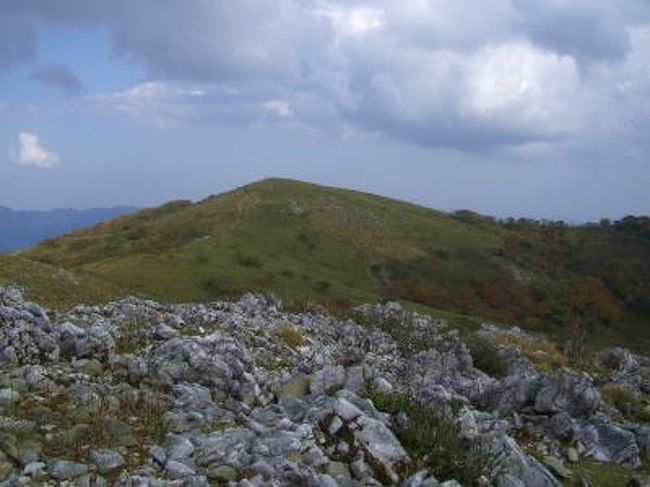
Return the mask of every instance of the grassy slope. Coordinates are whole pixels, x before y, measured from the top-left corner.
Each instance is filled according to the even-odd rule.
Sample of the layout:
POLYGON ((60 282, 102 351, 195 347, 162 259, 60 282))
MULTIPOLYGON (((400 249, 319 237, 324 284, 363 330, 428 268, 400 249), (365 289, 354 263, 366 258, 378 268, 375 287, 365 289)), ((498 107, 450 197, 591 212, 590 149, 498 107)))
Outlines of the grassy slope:
MULTIPOLYGON (((168 300, 202 300, 250 289, 273 290, 286 300, 313 299, 348 299, 358 303, 387 296, 455 312, 476 314, 504 321, 521 321, 533 316, 527 325, 562 333, 561 318, 555 318, 556 324, 549 325, 566 292, 583 284, 570 279, 595 273, 603 256, 628 259, 630 254, 639 261, 650 260, 650 246, 634 237, 623 242, 617 232, 589 234, 586 228, 546 228, 501 224, 470 214, 452 215, 364 193, 272 178, 194 204, 179 201, 124 217, 44 243, 23 253, 26 257, 98 276, 128 289, 168 300)), ((636 345, 646 347, 650 329, 644 316, 628 314, 598 336, 620 342, 634 332, 636 345)), ((607 289, 602 300, 622 303, 607 289)), ((634 292, 645 294, 643 285, 634 292)))
POLYGON ((41 263, 32 261, 18 256, 0 255, 0 285, 7 284, 18 284, 26 288, 28 298, 52 308, 65 309, 80 303, 97 303, 104 302, 117 297, 122 294, 117 286, 96 278, 82 275, 41 263))
POLYGON ((224 291, 232 290, 273 288, 286 297, 318 298, 324 295, 346 297, 354 300, 372 298, 383 294, 380 282, 368 265, 395 260, 413 260, 422 255, 426 246, 433 242, 443 251, 463 245, 488 249, 491 244, 482 231, 457 222, 442 213, 366 194, 282 180, 266 180, 192 205, 184 202, 176 202, 47 242, 26 252, 26 256, 72 269, 81 269, 104 276, 123 285, 166 299, 205 299, 224 291))

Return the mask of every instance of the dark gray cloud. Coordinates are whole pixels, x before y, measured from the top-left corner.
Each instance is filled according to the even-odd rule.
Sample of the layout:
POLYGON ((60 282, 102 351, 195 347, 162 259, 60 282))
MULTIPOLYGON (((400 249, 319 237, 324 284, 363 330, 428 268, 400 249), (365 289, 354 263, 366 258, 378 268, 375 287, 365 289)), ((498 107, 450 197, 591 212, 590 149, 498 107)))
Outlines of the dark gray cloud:
POLYGON ((51 64, 37 67, 32 74, 32 79, 42 83, 62 90, 69 95, 77 95, 81 93, 83 89, 83 84, 75 75, 68 66, 60 63, 51 64))
POLYGON ((0 14, 0 72, 14 65, 31 60, 35 57, 36 52, 35 29, 33 23, 16 18, 3 18, 0 14))
POLYGON ((514 0, 517 10, 521 17, 518 25, 533 41, 558 53, 572 56, 582 63, 589 64, 600 61, 620 61, 630 50, 630 40, 623 12, 618 4, 609 0, 576 0, 572 1, 558 0, 514 0))

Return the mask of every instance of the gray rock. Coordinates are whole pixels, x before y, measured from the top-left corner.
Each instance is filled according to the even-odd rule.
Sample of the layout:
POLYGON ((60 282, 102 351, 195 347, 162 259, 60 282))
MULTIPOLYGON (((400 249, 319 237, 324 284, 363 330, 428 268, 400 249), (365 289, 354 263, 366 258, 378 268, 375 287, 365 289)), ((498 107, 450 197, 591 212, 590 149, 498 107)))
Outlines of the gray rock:
POLYGON ((8 306, 22 305, 25 302, 22 294, 22 290, 19 286, 13 285, 8 285, 6 286, 0 286, 0 304, 8 306))
POLYGON ((372 463, 381 467, 386 475, 390 477, 395 468, 406 464, 410 462, 410 458, 402 446, 392 432, 385 424, 378 420, 367 416, 361 416, 357 421, 360 428, 358 432, 357 439, 368 454, 372 459, 372 463))
POLYGON ((572 473, 571 470, 565 467, 561 459, 553 456, 547 456, 543 458, 544 465, 553 473, 558 477, 564 479, 568 479, 572 477, 572 473))
POLYGON ((47 473, 53 478, 57 480, 72 480, 82 476, 88 473, 89 469, 88 465, 64 460, 53 460, 48 463, 47 473))
POLYGON ((329 434, 333 436, 337 434, 341 429, 344 425, 344 424, 341 418, 337 416, 334 416, 330 422, 328 429, 329 434))
POLYGON ((500 459, 500 470, 497 476, 496 483, 497 486, 523 486, 556 487, 560 485, 552 474, 543 466, 533 458, 523 452, 514 439, 502 433, 492 433, 482 437, 481 446, 493 454, 500 459))
POLYGON ((23 469, 23 474, 29 476, 38 477, 44 474, 47 467, 45 463, 36 461, 27 464, 23 469))
POLYGON ((525 407, 533 404, 539 389, 539 379, 535 376, 510 375, 489 385, 479 401, 481 407, 494 413, 502 415, 518 411, 525 407))
POLYGON ((183 463, 175 460, 168 460, 165 466, 165 470, 168 477, 173 480, 184 479, 195 475, 195 471, 183 463))
POLYGON ((451 392, 470 398, 481 398, 487 386, 492 380, 474 368, 471 355, 463 343, 457 340, 451 342, 446 350, 431 350, 414 355, 409 361, 404 381, 416 390, 417 395, 425 402, 429 401, 435 396, 440 386, 451 392))
POLYGON ((611 462, 625 464, 635 468, 641 465, 640 452, 634 433, 610 422, 605 417, 600 417, 591 424, 584 427, 581 432, 581 441, 589 447, 592 456, 597 460, 605 462, 611 462))
POLYGON ((196 438, 195 447, 194 459, 197 465, 208 468, 214 466, 218 466, 226 464, 236 467, 240 467, 247 463, 250 453, 248 453, 251 445, 257 437, 256 433, 244 428, 232 428, 219 433, 215 433, 201 437, 196 438))
POLYGON ((426 470, 422 470, 414 474, 410 477, 404 482, 403 487, 439 487, 440 485, 438 481, 426 470))
POLYGON ((348 422, 353 420, 362 415, 363 411, 346 399, 340 397, 334 402, 333 407, 334 413, 340 417, 343 421, 348 422))
POLYGON ((448 480, 439 485, 441 486, 439 487, 462 487, 460 483, 459 483, 455 480, 448 480))
POLYGON ((315 395, 322 394, 333 388, 344 385, 346 375, 344 366, 329 366, 317 371, 312 375, 310 385, 310 392, 315 395))
POLYGON ((181 460, 189 457, 193 454, 194 450, 194 446, 190 440, 186 438, 176 438, 168 449, 167 452, 167 458, 171 460, 181 460))
POLYGON ((579 462, 579 454, 576 448, 572 447, 568 447, 566 451, 566 457, 568 461, 572 463, 576 463, 579 462))
POLYGON ((100 473, 107 473, 118 469, 124 465, 124 460, 121 454, 114 450, 108 449, 98 449, 96 450, 92 450, 90 454, 90 460, 97 468, 100 473))
POLYGON ((372 385, 373 389, 379 392, 385 393, 389 393, 393 392, 393 386, 389 381, 382 377, 378 377, 373 380, 372 385))
POLYGON ((25 367, 23 374, 24 378, 29 389, 42 392, 52 392, 56 387, 54 382, 48 378, 45 368, 39 365, 30 365, 25 367))
POLYGON ((161 447, 156 445, 149 448, 149 454, 152 459, 161 466, 165 464, 167 460, 166 451, 161 447))
POLYGON ((583 374, 577 374, 561 369, 544 376, 541 380, 541 385, 536 398, 534 406, 535 411, 546 414, 553 413, 566 412, 574 417, 583 418, 589 418, 598 411, 606 408, 598 391, 594 386, 592 379, 583 374))
POLYGON ((13 389, 9 388, 0 389, 0 404, 12 404, 19 400, 21 396, 19 392, 13 389))
POLYGON ((136 359, 129 365, 129 371, 133 380, 143 380, 158 385, 171 385, 181 382, 194 382, 220 392, 224 398, 228 396, 239 398, 244 384, 252 381, 252 359, 245 349, 233 338, 222 333, 214 333, 208 336, 199 338, 194 337, 172 338, 148 350, 143 356, 136 359))
POLYGON ((345 441, 339 441, 336 446, 336 452, 340 455, 344 456, 348 454, 350 452, 350 448, 349 444, 345 441))
POLYGON ((354 477, 359 480, 372 476, 372 469, 362 459, 358 459, 351 463, 350 466, 351 471, 354 477))

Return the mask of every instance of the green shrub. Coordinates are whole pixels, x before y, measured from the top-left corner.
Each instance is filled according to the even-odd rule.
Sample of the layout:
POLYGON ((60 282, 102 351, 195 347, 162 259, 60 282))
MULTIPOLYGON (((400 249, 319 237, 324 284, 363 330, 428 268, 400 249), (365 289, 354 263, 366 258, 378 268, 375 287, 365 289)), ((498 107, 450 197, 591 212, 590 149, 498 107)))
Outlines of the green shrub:
POLYGON ((261 260, 255 256, 251 255, 238 254, 236 260, 237 264, 244 267, 248 267, 257 268, 262 267, 263 264, 261 260))
POLYGON ((325 280, 321 280, 316 283, 315 288, 317 291, 324 292, 330 289, 331 288, 331 284, 329 281, 325 280))
POLYGON ((399 412, 405 412, 409 419, 404 427, 394 423, 392 429, 413 461, 405 475, 426 468, 440 481, 455 479, 463 485, 472 485, 480 477, 493 475, 499 463, 499 456, 483 450, 473 441, 462 436, 459 426, 454 422, 415 402, 400 394, 388 394, 372 391, 367 394, 378 410, 394 415, 399 412))

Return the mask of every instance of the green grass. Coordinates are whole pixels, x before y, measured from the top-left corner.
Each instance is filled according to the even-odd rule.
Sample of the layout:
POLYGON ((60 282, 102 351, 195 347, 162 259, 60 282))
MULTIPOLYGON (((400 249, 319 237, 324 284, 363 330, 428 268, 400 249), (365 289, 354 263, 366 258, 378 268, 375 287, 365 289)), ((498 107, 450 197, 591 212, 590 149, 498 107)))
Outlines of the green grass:
POLYGON ((631 477, 631 473, 629 469, 620 465, 609 463, 603 463, 588 459, 582 461, 576 465, 571 467, 574 473, 571 479, 564 482, 565 487, 576 487, 584 485, 583 481, 586 481, 588 485, 595 487, 618 487, 626 485, 631 477))
POLYGON ((101 279, 76 272, 72 272, 46 264, 32 261, 18 256, 6 255, 0 255, 0 285, 7 284, 18 284, 26 289, 26 298, 33 300, 52 308, 59 309, 65 309, 80 303, 94 304, 108 301, 124 294, 118 286, 101 279))
POLYGON ((650 295, 650 247, 646 234, 615 228, 570 227, 514 222, 506 224, 468 212, 449 214, 369 194, 280 179, 268 179, 198 202, 180 201, 129 215, 41 244, 20 254, 24 257, 102 278, 122 288, 168 301, 206 300, 235 295, 248 290, 273 291, 286 302, 310 300, 322 303, 346 299, 354 303, 374 301, 386 297, 419 306, 422 311, 441 310, 454 316, 481 316, 495 321, 515 323, 560 336, 565 333, 567 320, 577 317, 600 330, 589 337, 650 350, 650 310, 643 310, 644 296, 650 295))

